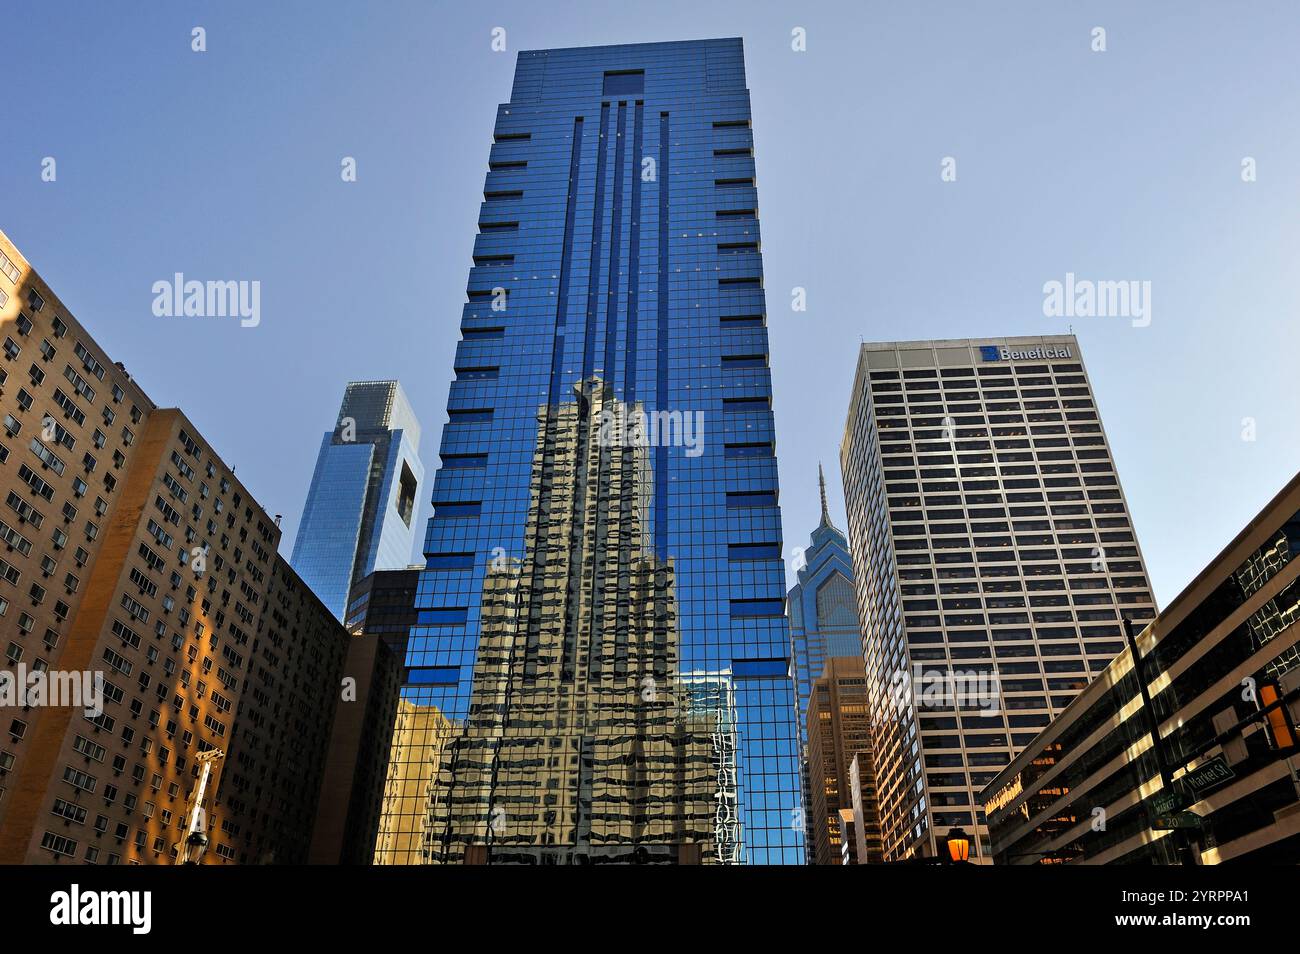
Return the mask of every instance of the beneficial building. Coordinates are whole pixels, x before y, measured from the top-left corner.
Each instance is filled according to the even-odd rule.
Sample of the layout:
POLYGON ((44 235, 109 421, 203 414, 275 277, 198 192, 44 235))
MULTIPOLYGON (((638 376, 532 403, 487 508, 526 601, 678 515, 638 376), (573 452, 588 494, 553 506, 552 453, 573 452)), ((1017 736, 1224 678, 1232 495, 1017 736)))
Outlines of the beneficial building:
POLYGON ((887 861, 938 855, 948 832, 959 827, 975 839, 971 859, 987 862, 989 853, 979 793, 1124 648, 1123 616, 1145 625, 1155 614, 1151 588, 1077 341, 1072 335, 1047 337, 879 343, 862 345, 841 454, 848 523, 864 637, 883 846, 887 861))

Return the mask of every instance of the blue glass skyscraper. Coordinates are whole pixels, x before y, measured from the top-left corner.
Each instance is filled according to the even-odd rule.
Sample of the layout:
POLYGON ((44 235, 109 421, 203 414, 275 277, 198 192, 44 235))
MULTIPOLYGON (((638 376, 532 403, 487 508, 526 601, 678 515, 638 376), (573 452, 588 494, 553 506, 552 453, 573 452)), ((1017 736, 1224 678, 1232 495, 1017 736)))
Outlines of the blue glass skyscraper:
POLYGON ((404 745, 389 774, 389 791, 413 793, 389 802, 384 828, 404 832, 408 862, 600 862, 803 863, 797 730, 786 621, 777 476, 750 108, 740 39, 520 52, 510 101, 498 108, 433 496, 403 701, 431 728, 423 746, 404 745))
POLYGON ((335 428, 324 435, 297 534, 291 564, 304 581, 341 620, 345 617, 351 584, 377 570, 408 567, 414 540, 414 518, 424 471, 418 455, 420 425, 398 381, 353 382, 347 386, 335 428))

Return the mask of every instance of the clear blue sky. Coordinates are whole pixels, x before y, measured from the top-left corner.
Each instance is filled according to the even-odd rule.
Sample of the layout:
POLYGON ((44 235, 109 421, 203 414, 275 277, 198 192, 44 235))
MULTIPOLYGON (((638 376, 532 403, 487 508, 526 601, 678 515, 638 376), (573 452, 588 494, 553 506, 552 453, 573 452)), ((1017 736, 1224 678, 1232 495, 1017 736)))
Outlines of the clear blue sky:
POLYGON ((1062 333, 1066 321, 1042 316, 1042 284, 1071 271, 1084 278, 1151 280, 1153 323, 1139 330, 1120 318, 1074 320, 1160 602, 1165 605, 1300 467, 1298 255, 1300 248, 1299 12, 1293 3, 760 3, 543 3, 319 2, 7 3, 8 136, 0 155, 2 227, 106 348, 161 405, 181 405, 293 539, 321 433, 331 425, 346 380, 399 376, 424 422, 423 458, 433 471, 496 105, 506 100, 519 49, 743 35, 753 106, 787 547, 804 544, 817 519, 817 459, 827 462, 835 519, 843 525, 837 458, 858 340, 1062 333), (262 325, 154 318, 151 285, 180 271, 194 277, 261 281, 262 325), (359 182, 340 181, 341 157, 357 157, 359 182), (190 29, 206 27, 208 53, 190 52, 190 29), (940 159, 956 157, 958 181, 940 182, 940 159), (808 312, 789 310, 792 287, 807 288, 808 312), (1090 52, 1092 27, 1107 28, 1107 52, 1090 52), (57 158, 57 182, 40 181, 42 157, 57 158), (1242 157, 1257 159, 1258 182, 1241 182, 1242 157), (506 28, 508 53, 491 51, 494 26, 506 28), (807 52, 790 50, 792 28, 807 29, 807 52), (1257 440, 1240 439, 1244 417, 1256 419, 1257 440))

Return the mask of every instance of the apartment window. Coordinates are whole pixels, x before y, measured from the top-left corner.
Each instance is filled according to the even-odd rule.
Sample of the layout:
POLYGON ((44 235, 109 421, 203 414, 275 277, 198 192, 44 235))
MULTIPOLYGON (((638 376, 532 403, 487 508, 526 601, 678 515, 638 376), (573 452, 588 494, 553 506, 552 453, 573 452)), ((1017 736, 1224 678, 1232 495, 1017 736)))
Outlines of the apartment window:
POLYGON ((87 816, 87 809, 61 798, 56 798, 52 806, 51 813, 75 823, 83 824, 87 816))
POLYGON ((95 376, 97 380, 102 381, 105 373, 104 369, 83 344, 78 341, 73 350, 77 357, 81 359, 84 369, 95 376))
POLYGON ((47 850, 57 855, 72 857, 75 853, 78 846, 78 842, 70 838, 47 830, 43 836, 41 844, 42 849, 47 850))

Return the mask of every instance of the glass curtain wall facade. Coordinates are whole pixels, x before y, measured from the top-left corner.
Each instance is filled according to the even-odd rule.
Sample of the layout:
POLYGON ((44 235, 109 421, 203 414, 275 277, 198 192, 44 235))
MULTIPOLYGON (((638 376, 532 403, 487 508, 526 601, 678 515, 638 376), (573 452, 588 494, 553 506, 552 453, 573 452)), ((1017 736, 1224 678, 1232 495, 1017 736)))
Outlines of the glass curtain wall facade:
POLYGON ((850 537, 862 616, 885 860, 937 854, 949 829, 960 826, 976 837, 970 857, 987 863, 990 850, 979 793, 1123 648, 1122 616, 1144 624, 1156 613, 1151 589, 1076 339, 1072 336, 863 344, 841 454, 850 537))
POLYGON ((408 725, 438 727, 409 733, 395 746, 379 858, 399 863, 804 862, 794 691, 790 668, 750 111, 740 39, 527 52, 519 54, 511 100, 498 109, 437 473, 400 717, 408 725))
POLYGON ((421 427, 399 383, 395 381, 352 382, 347 386, 335 428, 324 435, 296 538, 291 563, 300 576, 342 622, 345 618, 352 585, 376 570, 400 569, 408 566, 415 538, 414 520, 424 471, 418 455, 421 427))

